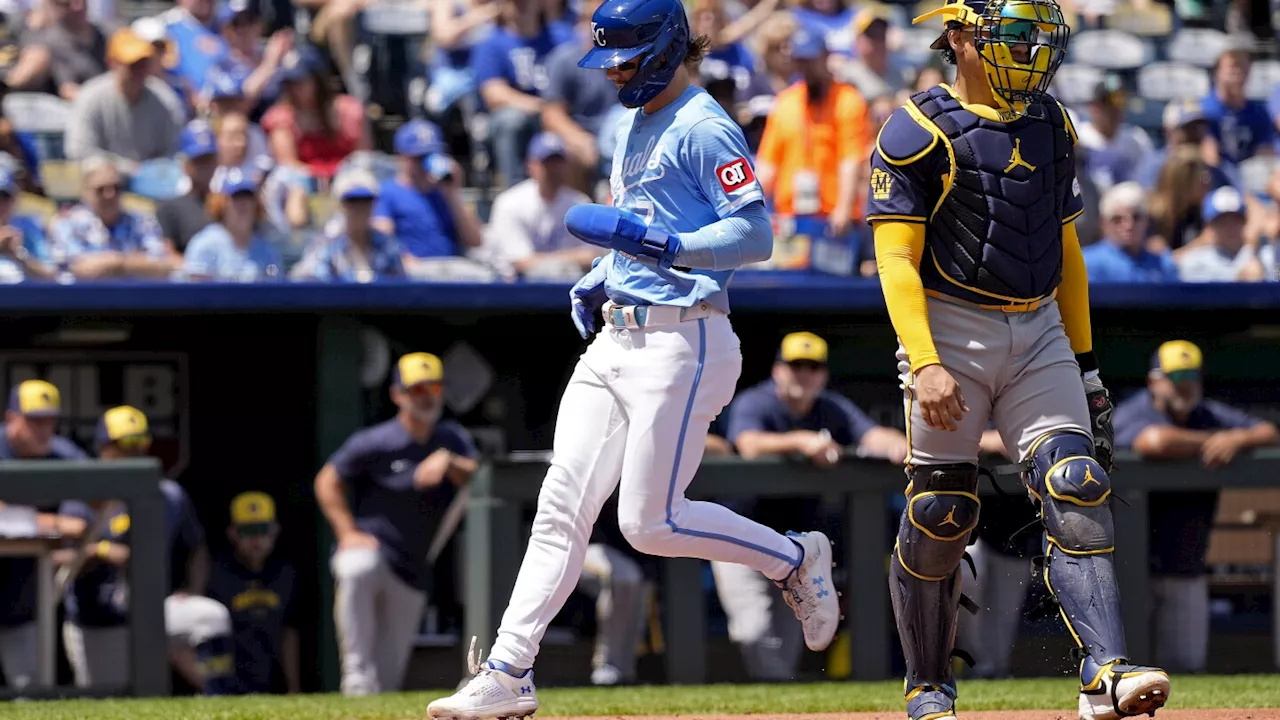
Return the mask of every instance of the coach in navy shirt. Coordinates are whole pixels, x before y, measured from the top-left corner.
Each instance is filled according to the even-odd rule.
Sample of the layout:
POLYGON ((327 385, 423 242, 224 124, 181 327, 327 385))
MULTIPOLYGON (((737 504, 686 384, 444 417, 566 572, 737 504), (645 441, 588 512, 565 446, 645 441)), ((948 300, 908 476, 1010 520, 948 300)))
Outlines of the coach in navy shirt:
POLYGON ((477 451, 468 433, 459 424, 439 419, 443 408, 443 367, 438 357, 425 353, 413 353, 400 358, 394 369, 391 396, 399 410, 395 418, 354 433, 334 454, 316 477, 314 492, 339 544, 330 564, 336 581, 335 614, 341 645, 343 694, 358 695, 399 690, 425 603, 430 571, 425 560, 437 528, 458 487, 464 485, 478 466, 477 451))
POLYGON ((547 58, 556 46, 570 39, 560 24, 548 24, 543 17, 544 3, 513 0, 497 0, 501 6, 500 24, 473 50, 471 62, 480 96, 490 115, 495 164, 507 188, 526 178, 527 174, 523 161, 525 150, 539 128, 542 105, 541 97, 548 85, 547 58))
POLYGON ((231 524, 226 533, 233 550, 215 560, 209 583, 209 595, 230 609, 234 638, 235 672, 241 689, 248 693, 272 693, 284 690, 292 694, 300 692, 300 660, 299 637, 294 620, 296 576, 293 566, 273 552, 279 533, 274 500, 265 493, 252 491, 239 494, 232 501, 230 509, 231 524))
MULTIPOLYGON (((59 388, 43 380, 27 380, 14 387, 10 393, 3 430, 0 434, 0 461, 49 459, 56 460, 83 460, 88 456, 71 441, 54 433, 61 410, 59 388)), ((27 686, 35 679, 37 638, 35 622, 35 560, 31 558, 0 558, 0 666, 10 687, 19 688, 27 686)), ((36 518, 41 530, 74 536, 83 533, 86 525, 81 519, 41 511, 36 518)))
MULTIPOLYGON (((1217 401, 1203 398, 1203 355, 1197 346, 1183 339, 1163 343, 1154 355, 1146 390, 1118 405, 1114 414, 1116 447, 1130 447, 1144 459, 1166 461, 1199 461, 1207 470, 1226 467, 1239 452, 1280 442, 1275 425, 1217 401)), ((1217 503, 1217 491, 1199 492, 1152 493, 1149 499, 1151 566, 1156 629, 1156 661, 1162 667, 1187 672, 1203 671, 1206 659, 1209 623, 1205 556, 1217 503)), ((1230 485, 1229 478, 1223 477, 1222 485, 1230 485)))

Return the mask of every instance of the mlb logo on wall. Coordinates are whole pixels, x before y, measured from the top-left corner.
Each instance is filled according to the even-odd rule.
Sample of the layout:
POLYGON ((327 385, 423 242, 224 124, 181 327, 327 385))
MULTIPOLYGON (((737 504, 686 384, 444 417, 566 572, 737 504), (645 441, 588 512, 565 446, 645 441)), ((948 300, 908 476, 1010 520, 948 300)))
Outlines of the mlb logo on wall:
POLYGON ((755 178, 749 163, 743 157, 722 165, 716 169, 717 178, 726 192, 732 192, 754 182, 755 178))

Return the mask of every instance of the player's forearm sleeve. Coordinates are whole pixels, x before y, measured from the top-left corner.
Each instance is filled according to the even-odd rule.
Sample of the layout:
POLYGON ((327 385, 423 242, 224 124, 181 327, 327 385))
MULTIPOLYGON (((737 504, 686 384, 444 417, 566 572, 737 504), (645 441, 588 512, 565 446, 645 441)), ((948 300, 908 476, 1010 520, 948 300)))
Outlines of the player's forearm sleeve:
POLYGON ((680 246, 673 265, 682 267, 718 270, 731 270, 746 264, 765 261, 771 257, 773 246, 773 229, 762 202, 751 202, 731 215, 694 232, 677 234, 680 246))
POLYGON ((925 226, 919 223, 891 222, 875 222, 874 235, 877 264, 882 290, 893 327, 907 354, 913 373, 926 366, 940 362, 928 323, 926 298, 919 272, 925 241, 925 226))
POLYGON ((1092 340, 1087 271, 1075 224, 1069 223, 1063 227, 1063 261, 1062 278, 1057 297, 1065 331, 1068 337, 1073 353, 1077 355, 1093 351, 1092 340))

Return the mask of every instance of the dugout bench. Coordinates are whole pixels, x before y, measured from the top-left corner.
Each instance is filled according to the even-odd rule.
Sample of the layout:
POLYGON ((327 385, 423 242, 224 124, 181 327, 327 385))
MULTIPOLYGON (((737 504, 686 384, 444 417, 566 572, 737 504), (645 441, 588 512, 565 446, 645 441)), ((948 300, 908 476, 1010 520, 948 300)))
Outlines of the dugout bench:
MULTIPOLYGON (((692 499, 840 495, 845 497, 844 548, 836 548, 836 559, 847 572, 845 629, 853 639, 851 665, 853 679, 878 680, 890 677, 891 643, 897 642, 889 604, 886 560, 891 552, 888 495, 902 492, 906 484, 902 468, 884 462, 850 457, 837 468, 825 471, 808 464, 777 459, 750 461, 733 458, 705 459, 687 494, 692 499)), ((521 510, 535 503, 547 465, 544 460, 491 462, 483 464, 471 481, 465 533, 467 571, 464 592, 466 612, 465 636, 487 643, 494 638, 523 557, 527 536, 521 510)), ((1238 457, 1227 469, 1207 471, 1195 463, 1145 463, 1129 451, 1117 454, 1113 493, 1124 501, 1115 504, 1118 579, 1130 652, 1138 659, 1150 656, 1147 494, 1152 491, 1204 490, 1228 487, 1272 487, 1280 485, 1280 450, 1266 450, 1238 457)), ((702 589, 702 560, 673 558, 664 559, 662 595, 667 682, 698 685, 706 679, 706 599, 702 589)), ((1015 477, 998 477, 1006 492, 1023 492, 1015 477)), ((1273 623, 1273 635, 1280 648, 1280 623, 1273 623)))

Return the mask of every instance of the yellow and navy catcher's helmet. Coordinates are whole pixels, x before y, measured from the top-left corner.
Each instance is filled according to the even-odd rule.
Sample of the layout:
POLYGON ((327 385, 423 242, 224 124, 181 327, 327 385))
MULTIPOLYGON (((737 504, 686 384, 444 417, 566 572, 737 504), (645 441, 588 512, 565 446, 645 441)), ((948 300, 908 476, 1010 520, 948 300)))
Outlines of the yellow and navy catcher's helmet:
MULTIPOLYGON (((1053 0, 949 0, 944 6, 915 18, 914 23, 939 15, 947 21, 947 29, 968 26, 974 27, 976 48, 984 63, 986 76, 996 99, 1004 108, 1020 115, 1037 105, 1047 91, 1054 75, 1064 60, 1070 29, 1059 5, 1053 0)), ((948 48, 945 31, 932 46, 935 50, 948 48)))

